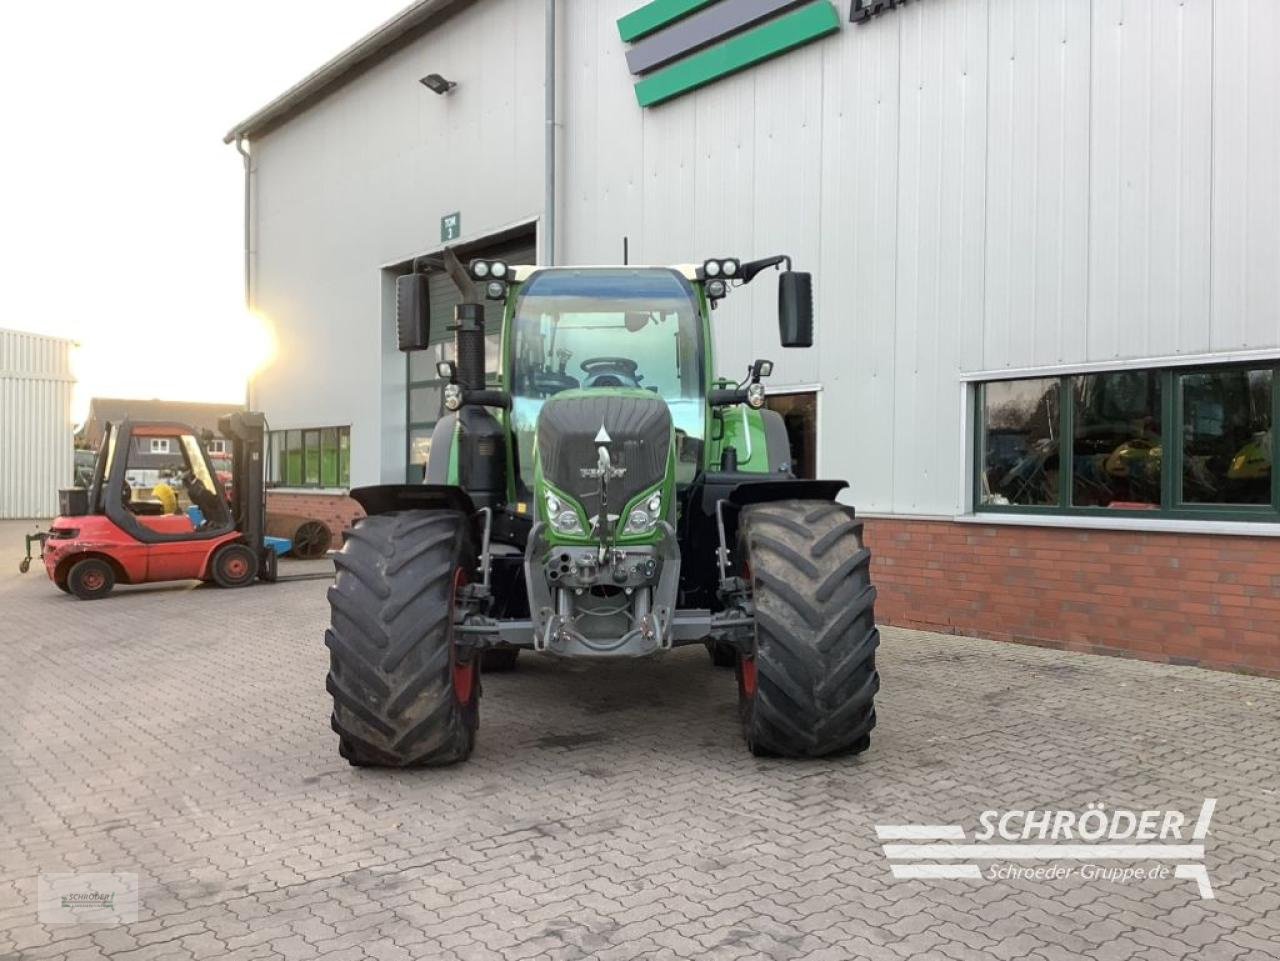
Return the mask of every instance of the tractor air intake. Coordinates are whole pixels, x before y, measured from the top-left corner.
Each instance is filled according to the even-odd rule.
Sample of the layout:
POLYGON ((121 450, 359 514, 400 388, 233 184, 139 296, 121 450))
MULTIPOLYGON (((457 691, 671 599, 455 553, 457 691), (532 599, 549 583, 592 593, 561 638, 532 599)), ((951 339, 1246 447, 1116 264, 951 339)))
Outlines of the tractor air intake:
POLYGON ((465 389, 483 390, 485 384, 485 325, 483 304, 461 303, 455 307, 455 350, 458 382, 465 389))

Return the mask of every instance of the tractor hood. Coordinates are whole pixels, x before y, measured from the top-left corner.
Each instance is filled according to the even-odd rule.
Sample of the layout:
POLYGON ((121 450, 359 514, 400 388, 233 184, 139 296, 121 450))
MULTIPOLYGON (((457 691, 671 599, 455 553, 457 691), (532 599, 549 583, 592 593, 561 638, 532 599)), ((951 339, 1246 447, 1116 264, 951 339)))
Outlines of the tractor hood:
POLYGON ((612 465, 625 471, 608 483, 609 513, 618 513, 632 499, 665 481, 672 441, 672 417, 666 401, 650 391, 630 389, 587 389, 564 391, 545 401, 536 423, 536 445, 543 478, 557 489, 580 503, 588 516, 598 513, 598 480, 581 472, 597 466, 599 446, 607 448, 612 465))

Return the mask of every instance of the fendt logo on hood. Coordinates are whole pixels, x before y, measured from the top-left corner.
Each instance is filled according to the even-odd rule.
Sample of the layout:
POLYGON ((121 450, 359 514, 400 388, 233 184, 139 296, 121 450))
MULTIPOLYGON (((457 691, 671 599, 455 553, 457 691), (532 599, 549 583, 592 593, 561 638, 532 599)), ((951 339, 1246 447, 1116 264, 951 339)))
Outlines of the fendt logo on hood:
POLYGON ((640 106, 650 107, 839 30, 841 18, 830 0, 653 0, 617 20, 621 40, 632 44, 626 55, 628 70, 638 78, 634 89, 640 106))

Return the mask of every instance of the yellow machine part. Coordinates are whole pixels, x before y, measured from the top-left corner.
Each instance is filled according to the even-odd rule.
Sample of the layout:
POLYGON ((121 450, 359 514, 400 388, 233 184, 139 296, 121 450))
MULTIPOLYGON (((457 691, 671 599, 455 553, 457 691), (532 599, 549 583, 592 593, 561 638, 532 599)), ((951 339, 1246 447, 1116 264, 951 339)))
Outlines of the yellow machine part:
POLYGON ((175 514, 178 510, 178 501, 177 494, 171 486, 164 482, 160 482, 155 485, 151 493, 153 498, 159 501, 162 505, 165 514, 175 514))

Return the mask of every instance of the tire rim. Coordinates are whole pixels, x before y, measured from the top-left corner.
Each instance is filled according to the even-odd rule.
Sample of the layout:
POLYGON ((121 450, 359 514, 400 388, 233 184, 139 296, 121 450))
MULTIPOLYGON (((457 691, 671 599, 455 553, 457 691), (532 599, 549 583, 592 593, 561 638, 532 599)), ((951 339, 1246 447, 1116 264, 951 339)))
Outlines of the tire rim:
POLYGON ((239 580, 247 575, 249 567, 248 563, 242 556, 234 555, 225 562, 224 567, 225 574, 232 580, 239 580))
POLYGON ((96 591, 102 588, 105 584, 105 576, 99 571, 94 570, 84 574, 81 580, 84 588, 90 591, 96 591))
POLYGON ((471 701, 476 680, 476 659, 465 662, 459 659, 454 626, 454 619, 458 591, 468 580, 465 569, 460 567, 455 570, 450 597, 448 614, 449 622, 451 659, 452 663, 453 685, 455 697, 460 705, 467 705, 471 701))

